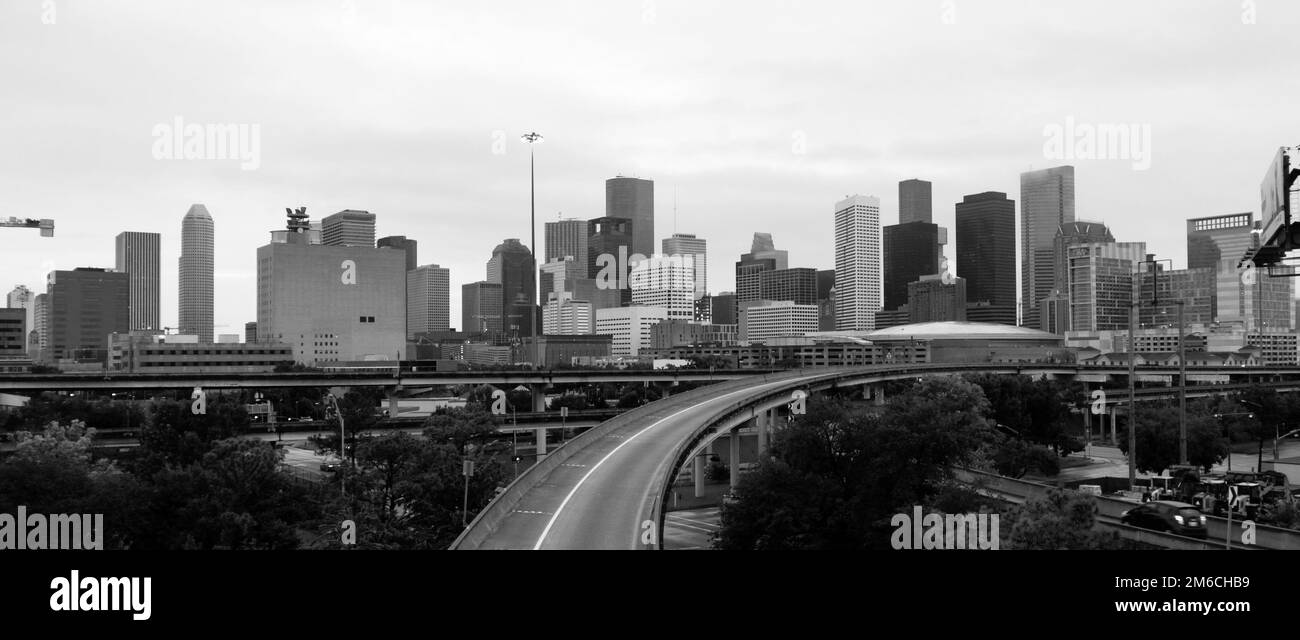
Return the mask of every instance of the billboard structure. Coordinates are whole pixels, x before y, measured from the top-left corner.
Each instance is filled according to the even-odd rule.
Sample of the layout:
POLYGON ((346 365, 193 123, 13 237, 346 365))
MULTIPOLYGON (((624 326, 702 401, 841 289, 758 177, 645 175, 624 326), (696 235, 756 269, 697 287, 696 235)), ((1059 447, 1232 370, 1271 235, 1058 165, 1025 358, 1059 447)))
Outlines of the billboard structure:
POLYGON ((1261 224, 1261 244, 1248 259, 1257 267, 1267 267, 1281 263, 1287 252, 1294 249, 1300 249, 1300 221, 1292 221, 1289 192, 1300 171, 1291 168, 1288 149, 1284 147, 1278 149, 1261 184, 1260 220, 1261 224))

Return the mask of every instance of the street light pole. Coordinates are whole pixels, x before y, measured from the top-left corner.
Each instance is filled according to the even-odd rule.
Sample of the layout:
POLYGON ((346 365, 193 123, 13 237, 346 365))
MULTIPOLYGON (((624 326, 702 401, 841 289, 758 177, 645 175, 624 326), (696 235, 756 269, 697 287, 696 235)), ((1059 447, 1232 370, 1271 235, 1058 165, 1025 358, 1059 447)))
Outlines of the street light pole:
POLYGON ((1187 441, 1186 406, 1186 362, 1184 312, 1185 300, 1180 299, 1175 302, 1178 306, 1179 343, 1179 382, 1180 450, 1180 465, 1189 465, 1187 441))
POLYGON ((1136 483, 1136 431, 1135 427, 1136 419, 1135 394, 1135 361, 1136 357, 1135 340, 1135 328, 1138 318, 1139 301, 1135 300, 1131 306, 1128 350, 1129 354, 1128 383, 1128 393, 1129 397, 1128 406, 1128 454, 1130 491, 1134 491, 1136 483))
POLYGON ((536 365, 537 339, 538 334, 536 305, 540 303, 539 296, 537 271, 538 267, 535 250, 535 169, 534 148, 536 144, 543 141, 543 137, 534 131, 520 137, 529 144, 530 154, 530 254, 533 263, 530 272, 530 277, 533 281, 530 286, 533 303, 528 310, 529 314, 530 337, 532 338, 532 353, 529 359, 536 365))

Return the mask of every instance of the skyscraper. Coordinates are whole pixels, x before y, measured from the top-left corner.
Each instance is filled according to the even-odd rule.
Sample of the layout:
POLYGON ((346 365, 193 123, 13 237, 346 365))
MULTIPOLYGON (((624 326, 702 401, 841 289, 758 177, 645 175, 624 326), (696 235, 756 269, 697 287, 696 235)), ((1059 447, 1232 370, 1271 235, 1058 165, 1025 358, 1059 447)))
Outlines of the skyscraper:
POLYGON ((603 288, 620 291, 620 301, 625 304, 630 303, 631 297, 630 290, 627 286, 627 278, 630 273, 632 257, 636 252, 633 248, 635 223, 628 218, 605 217, 588 220, 588 242, 587 269, 588 277, 596 279, 599 285, 603 288))
POLYGON ((818 300, 818 271, 811 268, 789 268, 777 270, 764 271, 759 274, 759 299, 769 301, 790 301, 800 305, 816 305, 818 300))
POLYGON ((129 332, 129 280, 127 274, 106 269, 82 267, 69 271, 57 270, 49 274, 47 284, 49 346, 51 359, 72 359, 86 361, 105 361, 107 354, 109 334, 129 332))
POLYGON ((883 231, 883 299, 884 309, 893 310, 907 304, 909 283, 918 281, 922 276, 936 273, 936 267, 940 262, 939 226, 925 221, 915 221, 896 225, 884 226, 883 231))
POLYGON ((1068 249, 1069 271, 1068 294, 1070 298, 1071 330, 1087 332, 1125 330, 1129 329, 1134 289, 1134 278, 1146 256, 1146 246, 1144 242, 1126 243, 1111 243, 1074 244, 1068 249))
POLYGON ((462 331, 473 334, 500 334, 503 330, 502 284, 488 281, 481 281, 462 285, 462 331))
POLYGON ((49 326, 49 293, 42 293, 35 296, 34 309, 34 322, 33 329, 37 334, 37 354, 31 354, 33 358, 43 361, 48 357, 48 351, 50 343, 49 326))
POLYGON ((326 217, 321 220, 322 238, 322 244, 333 246, 359 246, 371 248, 376 247, 375 214, 366 211, 354 210, 344 210, 326 217))
MULTIPOLYGON (((203 204, 194 204, 182 220, 182 243, 179 261, 179 333, 197 335, 201 344, 213 343, 214 251, 214 221, 203 204)), ((52 307, 52 315, 57 319, 57 309, 52 307)))
POLYGON ((633 305, 663 307, 667 309, 669 319, 690 320, 694 318, 694 279, 691 258, 681 256, 662 256, 656 255, 643 260, 633 269, 629 279, 633 305))
POLYGON ((918 281, 908 283, 908 298, 909 322, 913 323, 947 321, 967 321, 965 279, 953 276, 946 284, 941 274, 928 274, 920 277, 918 281))
POLYGON ((670 238, 662 239, 662 253, 669 256, 681 255, 690 257, 693 263, 694 275, 694 296, 697 300, 708 293, 707 278, 707 241, 703 238, 698 238, 693 234, 681 234, 675 233, 670 238))
POLYGON ((606 181, 606 217, 623 218, 633 221, 631 229, 633 237, 630 252, 646 257, 654 254, 654 184, 652 180, 618 176, 606 181))
POLYGON ((1188 268, 1192 269, 1206 267, 1219 268, 1223 261, 1229 261, 1234 269, 1252 245, 1253 214, 1249 212, 1190 219, 1186 220, 1188 268))
POLYGON ((6 306, 9 308, 20 308, 25 310, 25 325, 28 332, 35 330, 35 304, 36 294, 24 285, 17 285, 12 291, 7 294, 6 306))
POLYGON ((835 204, 835 250, 836 330, 873 330, 875 322, 875 313, 882 308, 883 300, 881 286, 881 239, 879 199, 873 196, 853 195, 835 204))
POLYGON ((409 239, 405 236, 386 236, 378 240, 376 244, 377 248, 388 248, 405 251, 406 261, 406 269, 408 272, 417 268, 418 264, 418 242, 413 239, 409 239))
POLYGON ((417 267, 406 272, 407 286, 406 291, 407 311, 406 326, 407 338, 413 340, 416 333, 448 331, 449 327, 450 296, 449 291, 449 270, 436 264, 417 267))
POLYGON ((956 203, 955 225, 956 243, 956 273, 965 279, 967 304, 979 310, 974 312, 968 309, 968 320, 1016 325, 1016 294, 1015 201, 1007 199, 1006 194, 997 191, 964 196, 962 203, 956 203))
POLYGON ((833 269, 817 271, 816 277, 817 285, 817 302, 819 309, 819 330, 830 331, 835 329, 835 306, 834 295, 835 273, 833 269))
POLYGON ((736 292, 735 290, 736 314, 749 304, 763 299, 762 284, 762 277, 765 272, 788 269, 788 251, 775 249, 771 233, 757 232, 753 236, 750 253, 742 254, 740 260, 735 265, 736 292))
POLYGON ((121 232, 115 238, 116 271, 127 273, 129 282, 129 330, 134 331, 148 330, 163 331, 160 319, 160 234, 149 232, 121 232))
POLYGON ((928 181, 917 179, 910 179, 899 182, 899 224, 906 224, 916 222, 932 223, 932 184, 928 181))
POLYGON ((536 320, 537 310, 535 298, 535 267, 531 252, 517 239, 511 238, 496 247, 489 262, 488 281, 497 282, 502 286, 503 330, 512 337, 531 337, 536 320))
POLYGON ((1076 221, 1061 224, 1053 241, 1054 250, 1053 293, 1046 298, 1059 306, 1064 305, 1064 309, 1049 310, 1046 317, 1042 315, 1044 303, 1039 303, 1039 329, 1061 334, 1070 329, 1070 314, 1068 310, 1069 298, 1067 289, 1068 277, 1068 249, 1071 245, 1115 242, 1114 237, 1106 225, 1094 222, 1076 221), (1044 324, 1043 317, 1048 318, 1049 322, 1044 324))
POLYGON ((1050 295, 1054 289, 1062 288, 1054 281, 1055 272, 1054 239, 1060 225, 1075 221, 1075 186, 1074 167, 1068 165, 1021 173, 1021 246, 1022 250, 1021 283, 1022 325, 1036 328, 1039 323, 1038 301, 1050 295))
POLYGON ((552 222, 546 222, 544 228, 544 262, 548 263, 554 260, 562 260, 567 257, 572 257, 576 262, 573 276, 583 278, 592 277, 588 272, 588 240, 590 235, 588 221, 579 219, 568 219, 552 222))

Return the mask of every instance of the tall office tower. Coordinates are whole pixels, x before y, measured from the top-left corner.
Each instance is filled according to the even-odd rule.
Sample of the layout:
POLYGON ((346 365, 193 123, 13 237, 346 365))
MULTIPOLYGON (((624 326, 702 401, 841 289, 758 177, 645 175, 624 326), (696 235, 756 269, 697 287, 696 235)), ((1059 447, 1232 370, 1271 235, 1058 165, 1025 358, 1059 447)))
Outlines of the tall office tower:
POLYGON ((20 360, 25 358, 27 353, 27 330, 26 307, 7 307, 0 310, 0 362, 7 360, 20 360))
POLYGON ((71 359, 87 361, 106 361, 109 334, 129 332, 129 279, 127 274, 106 269, 82 267, 69 271, 58 270, 50 273, 47 282, 48 320, 50 360, 71 359))
POLYGON ((924 275, 935 274, 941 260, 938 225, 928 222, 918 221, 883 227, 883 303, 886 310, 897 309, 907 303, 909 283, 916 282, 924 275))
POLYGON ((739 262, 735 263, 736 275, 736 285, 735 298, 737 319, 739 311, 749 304, 762 299, 762 276, 763 272, 788 269, 788 251, 775 249, 771 233, 754 233, 750 253, 742 254, 739 262))
POLYGON ((919 280, 908 284, 908 299, 909 323, 948 321, 967 321, 965 278, 952 277, 950 283, 945 283, 941 274, 928 274, 922 276, 919 280))
MULTIPOLYGON (((179 329, 182 334, 197 335, 200 343, 209 344, 213 342, 214 318, 213 314, 214 282, 214 221, 203 204, 194 204, 182 220, 182 243, 179 261, 179 329)), ((57 319, 57 309, 52 308, 53 316, 57 319)))
POLYGON ((17 285, 12 291, 7 294, 7 299, 6 303, 8 308, 21 308, 26 310, 25 317, 25 324, 28 332, 35 330, 35 302, 36 294, 29 289, 24 285, 17 285))
POLYGON ((662 253, 669 256, 690 256, 693 263, 694 273, 694 297, 697 301, 708 293, 707 278, 707 241, 703 238, 698 238, 693 234, 675 234, 671 237, 662 240, 662 253))
POLYGON ((1214 322, 1213 301, 1216 295, 1215 269, 1210 267, 1176 270, 1166 270, 1161 263, 1147 263, 1140 266, 1139 283, 1139 298, 1144 304, 1139 310, 1139 328, 1158 326, 1178 327, 1179 307, 1178 301, 1182 302, 1183 321, 1185 325, 1199 324, 1208 325, 1214 322))
POLYGON ((594 311, 590 302, 575 298, 573 293, 566 291, 550 293, 543 311, 543 335, 591 335, 594 329, 594 311))
POLYGON ((544 252, 545 262, 571 257, 576 261, 574 277, 587 278, 593 276, 587 272, 588 258, 589 225, 587 220, 577 219, 566 219, 545 223, 544 234, 545 247, 544 252))
POLYGON ((529 249, 517 239, 511 237, 493 249, 493 255, 488 264, 488 281, 502 284, 502 330, 511 337, 530 337, 538 320, 538 308, 536 302, 536 267, 529 249))
POLYGON ((711 315, 713 324, 732 325, 737 324, 735 292, 723 292, 711 297, 711 315))
POLYGON ((545 299, 547 294, 565 291, 565 285, 568 280, 578 277, 576 274, 579 262, 570 256, 551 259, 539 267, 540 287, 540 296, 545 299))
POLYGON ((49 325, 49 298, 48 293, 42 293, 35 296, 34 309, 34 322, 33 329, 37 334, 37 343, 38 353, 32 356, 44 361, 48 355, 48 351, 50 343, 49 325))
POLYGON ((1054 281, 1054 238, 1061 224, 1075 222, 1075 188, 1074 167, 1068 165, 1021 173, 1021 244, 1022 252, 1021 275, 1021 299, 1023 314, 1021 325, 1036 328, 1039 323, 1038 301, 1050 295, 1054 289, 1060 288, 1054 281))
POLYGON ((368 246, 334 245, 311 245, 308 232, 291 221, 290 232, 279 241, 280 234, 273 233, 273 242, 257 249, 258 280, 257 289, 258 310, 257 329, 259 342, 282 342, 293 346, 295 361, 304 364, 372 359, 393 360, 404 356, 406 341, 406 257, 396 251, 368 246))
POLYGON ((652 329, 654 324, 668 319, 668 309, 663 307, 637 306, 623 307, 595 310, 595 333, 599 335, 609 335, 613 337, 610 355, 619 356, 637 356, 641 348, 650 348, 652 329))
POLYGON ((917 179, 911 179, 898 182, 899 202, 899 223, 904 224, 916 222, 932 223, 932 184, 928 181, 917 179))
POLYGON ((1273 276, 1268 275, 1267 270, 1257 270, 1253 279, 1244 278, 1231 259, 1223 259, 1215 273, 1216 291, 1213 314, 1217 323, 1240 323, 1246 331, 1267 331, 1297 328, 1294 312, 1295 284, 1296 278, 1289 275, 1294 273, 1294 267, 1279 266, 1272 268, 1273 276))
POLYGON ((692 259, 678 255, 668 256, 654 255, 641 262, 633 269, 629 279, 629 285, 631 289, 632 304, 640 306, 653 306, 667 308, 669 319, 691 320, 695 317, 694 298, 695 285, 692 259))
POLYGON ((405 236, 387 236, 379 239, 376 243, 377 248, 388 248, 405 251, 406 260, 406 269, 408 272, 417 268, 418 264, 418 242, 413 239, 409 239, 405 236))
POLYGON ((966 196, 956 206, 956 273, 965 279, 968 310, 968 320, 1016 325, 1016 292, 1015 201, 1007 199, 1004 192, 985 192, 966 196))
POLYGON ((116 270, 127 273, 130 282, 129 305, 130 331, 148 330, 163 331, 160 319, 160 234, 149 232, 121 232, 115 238, 116 270))
POLYGON ((630 304, 631 292, 627 285, 627 279, 634 264, 633 257, 636 253, 633 247, 635 222, 627 218, 604 217, 588 220, 588 244, 587 267, 588 277, 595 279, 601 288, 620 292, 620 304, 630 304))
POLYGON ((800 305, 816 305, 818 300, 818 289, 817 270, 810 268, 789 268, 780 270, 764 271, 759 274, 759 299, 770 301, 790 301, 800 305))
POLYGON ((462 285, 462 331, 472 334, 500 334, 503 330, 502 324, 503 316, 502 291, 501 284, 488 281, 482 281, 462 285))
POLYGON ((654 253, 654 182, 650 180, 619 176, 606 180, 606 217, 629 219, 632 223, 631 231, 633 236, 630 253, 648 257, 654 253))
POLYGON ((354 210, 344 210, 326 217, 321 220, 322 234, 322 244, 330 246, 358 246, 372 248, 376 246, 375 214, 366 211, 354 210))
POLYGON ((835 204, 835 250, 836 330, 871 330, 875 328, 875 313, 881 310, 883 302, 882 288, 881 239, 879 199, 873 196, 853 195, 835 204))
MULTIPOLYGON (((1053 240, 1054 263, 1053 272, 1054 292, 1066 293, 1065 288, 1068 281, 1068 260, 1067 255, 1069 246, 1076 244, 1108 243, 1116 241, 1108 227, 1101 223, 1081 221, 1060 224, 1053 240)), ((1069 330, 1068 324, 1061 330, 1069 330)))
POLYGON ((450 296, 449 289, 449 270, 436 264, 420 266, 406 272, 406 335, 408 340, 413 340, 416 333, 449 331, 450 296))
POLYGON ((1206 267, 1219 268, 1224 261, 1229 261, 1234 269, 1252 245, 1253 214, 1249 212, 1190 219, 1186 220, 1187 230, 1187 244, 1188 268, 1192 269, 1206 267))
POLYGON ((834 296, 835 270, 818 270, 816 275, 817 283, 817 302, 819 309, 819 331, 830 331, 835 329, 834 296))
POLYGON ((1070 298, 1071 331, 1094 331, 1127 330, 1130 325, 1131 304, 1135 293, 1134 276, 1142 269, 1142 261, 1146 259, 1146 247, 1144 242, 1073 244, 1068 250, 1068 294, 1070 298))
POLYGON ((245 323, 245 343, 252 344, 258 342, 257 331, 257 323, 254 321, 245 323))

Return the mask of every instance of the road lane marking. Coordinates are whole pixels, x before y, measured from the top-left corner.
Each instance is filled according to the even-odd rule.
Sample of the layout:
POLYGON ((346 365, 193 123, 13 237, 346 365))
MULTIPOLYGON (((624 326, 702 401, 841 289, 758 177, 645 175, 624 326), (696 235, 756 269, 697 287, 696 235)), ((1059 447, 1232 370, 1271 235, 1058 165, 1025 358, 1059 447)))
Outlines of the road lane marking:
POLYGON ((711 534, 718 530, 716 529, 711 529, 697 526, 674 520, 670 520, 668 524, 685 530, 692 530, 711 534))
POLYGON ((670 514, 666 517, 675 521, 694 523, 698 525, 716 528, 720 528, 721 526, 710 522, 686 518, 672 514, 670 514))
POLYGON ((512 510, 513 513, 533 514, 546 515, 550 515, 550 512, 539 511, 533 510, 512 510))
MULTIPOLYGON (((661 424, 689 411, 696 409, 705 403, 701 402, 687 407, 659 420, 630 436, 599 460, 578 482, 566 496, 548 522, 532 550, 540 550, 549 532, 561 513, 575 494, 590 477, 599 468, 622 448, 633 441, 646 432, 657 427, 661 424)), ((711 398, 707 402, 713 402, 734 395, 754 392, 755 388, 749 387, 711 398)), ((788 381, 783 380, 774 384, 783 384, 788 381)))

